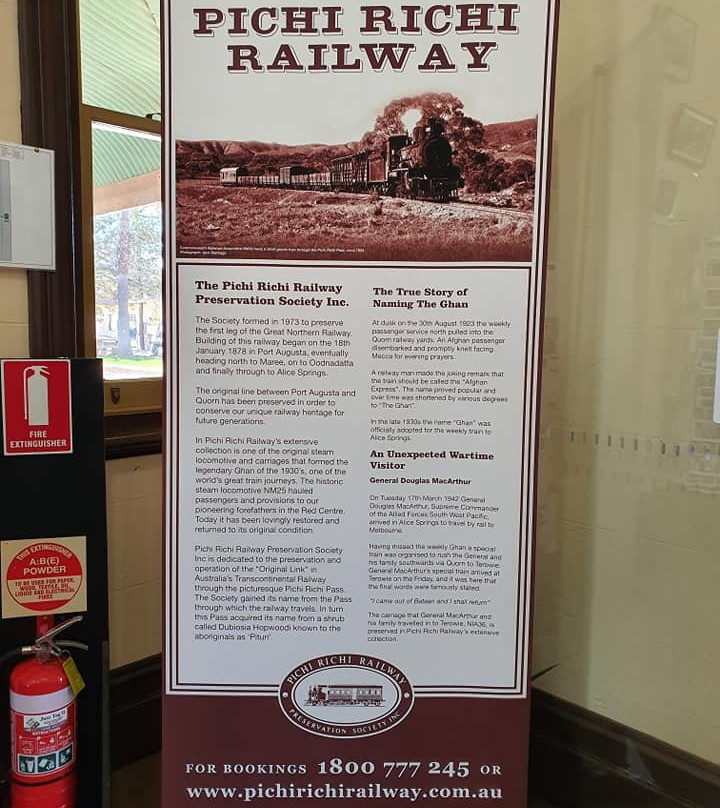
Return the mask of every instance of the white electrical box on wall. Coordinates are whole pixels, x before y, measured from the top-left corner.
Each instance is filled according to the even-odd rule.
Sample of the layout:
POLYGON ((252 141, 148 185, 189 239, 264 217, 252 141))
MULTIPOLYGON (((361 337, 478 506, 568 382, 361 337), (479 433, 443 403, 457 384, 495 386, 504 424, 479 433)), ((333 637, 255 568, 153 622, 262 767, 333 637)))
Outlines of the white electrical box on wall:
POLYGON ((54 151, 16 144, 0 142, 0 267, 16 267, 39 270, 55 270, 55 201, 54 178, 54 151))

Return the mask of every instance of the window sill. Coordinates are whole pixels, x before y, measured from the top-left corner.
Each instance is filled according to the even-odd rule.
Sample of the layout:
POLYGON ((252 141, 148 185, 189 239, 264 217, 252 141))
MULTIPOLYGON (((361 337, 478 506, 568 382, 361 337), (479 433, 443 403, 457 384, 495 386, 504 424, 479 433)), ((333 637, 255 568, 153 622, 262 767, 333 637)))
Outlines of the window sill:
POLYGON ((105 454, 107 460, 162 453, 162 411, 129 414, 105 415, 105 454))

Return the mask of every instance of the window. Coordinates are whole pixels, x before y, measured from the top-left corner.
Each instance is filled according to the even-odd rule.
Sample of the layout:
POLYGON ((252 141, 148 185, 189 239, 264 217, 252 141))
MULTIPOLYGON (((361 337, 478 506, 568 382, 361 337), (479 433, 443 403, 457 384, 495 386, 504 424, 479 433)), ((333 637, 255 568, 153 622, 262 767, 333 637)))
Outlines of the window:
POLYGON ((84 241, 83 263, 87 277, 86 343, 90 354, 103 357, 106 414, 127 414, 159 409, 161 405, 161 379, 163 371, 161 161, 160 126, 156 121, 89 106, 82 106, 83 156, 83 221, 90 234, 84 241))
POLYGON ((159 0, 124 0, 123 4, 105 0, 79 0, 81 71, 81 120, 82 222, 87 234, 83 241, 83 266, 86 277, 85 352, 102 357, 106 387, 106 414, 124 414, 159 409, 161 402, 161 379, 163 370, 161 158, 160 123, 155 119, 160 108, 160 61, 159 0))
POLYGON ((162 225, 159 135, 134 129, 130 130, 93 120, 91 125, 93 165, 93 250, 95 309, 95 344, 97 354, 104 358, 104 377, 109 380, 133 378, 158 378, 162 376, 162 225))

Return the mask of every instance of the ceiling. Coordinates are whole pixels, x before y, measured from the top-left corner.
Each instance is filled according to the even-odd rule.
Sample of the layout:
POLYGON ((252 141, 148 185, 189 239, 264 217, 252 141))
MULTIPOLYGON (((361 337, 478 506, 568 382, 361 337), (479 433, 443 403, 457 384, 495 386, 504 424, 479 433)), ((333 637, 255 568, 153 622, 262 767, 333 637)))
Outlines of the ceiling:
MULTIPOLYGON (((83 102, 90 105, 143 117, 153 115, 157 118, 161 108, 160 0, 79 0, 82 68, 83 102)), ((94 186, 103 186, 155 171, 160 167, 160 143, 156 141, 98 130, 94 135, 93 156, 94 186)))

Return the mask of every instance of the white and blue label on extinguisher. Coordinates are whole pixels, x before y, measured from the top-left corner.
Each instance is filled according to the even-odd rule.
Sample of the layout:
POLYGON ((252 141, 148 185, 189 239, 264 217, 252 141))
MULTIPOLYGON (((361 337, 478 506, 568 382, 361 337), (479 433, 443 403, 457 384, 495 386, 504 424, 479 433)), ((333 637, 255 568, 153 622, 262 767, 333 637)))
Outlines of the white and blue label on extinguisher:
POLYGON ((74 692, 69 685, 53 692, 34 695, 23 695, 11 690, 10 695, 12 754, 12 774, 16 781, 28 783, 40 783, 55 779, 74 768, 76 760, 76 705, 74 692))

